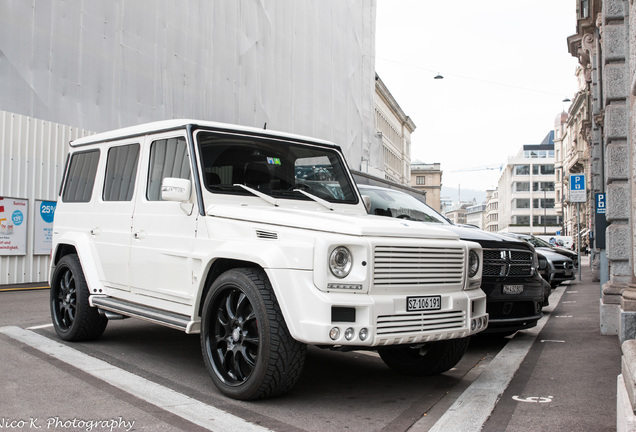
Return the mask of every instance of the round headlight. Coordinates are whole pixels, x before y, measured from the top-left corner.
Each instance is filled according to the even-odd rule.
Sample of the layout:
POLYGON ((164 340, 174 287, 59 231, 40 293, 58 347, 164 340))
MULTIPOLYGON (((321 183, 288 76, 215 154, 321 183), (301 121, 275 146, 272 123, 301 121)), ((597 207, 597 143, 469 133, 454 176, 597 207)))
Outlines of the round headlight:
POLYGON ((331 271, 336 277, 340 278, 344 278, 350 273, 352 266, 353 259, 350 251, 345 247, 341 246, 334 249, 331 253, 329 259, 329 267, 331 271))
POLYGON ((473 250, 470 250, 469 253, 468 273, 471 278, 477 275, 479 268, 479 256, 477 252, 473 250))

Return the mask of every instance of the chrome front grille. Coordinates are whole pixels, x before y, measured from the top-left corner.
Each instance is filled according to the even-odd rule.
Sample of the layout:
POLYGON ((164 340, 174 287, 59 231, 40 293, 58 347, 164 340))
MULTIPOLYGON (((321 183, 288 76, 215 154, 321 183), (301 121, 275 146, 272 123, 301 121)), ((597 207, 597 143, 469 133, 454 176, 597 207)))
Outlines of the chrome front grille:
POLYGON ((533 254, 531 251, 499 249, 483 249, 483 256, 484 265, 482 277, 524 277, 531 276, 534 270, 533 265, 533 254))
POLYGON ((374 287, 386 288, 396 286, 446 285, 463 283, 464 267, 464 249, 460 248, 437 247, 383 246, 376 246, 374 252, 374 287))

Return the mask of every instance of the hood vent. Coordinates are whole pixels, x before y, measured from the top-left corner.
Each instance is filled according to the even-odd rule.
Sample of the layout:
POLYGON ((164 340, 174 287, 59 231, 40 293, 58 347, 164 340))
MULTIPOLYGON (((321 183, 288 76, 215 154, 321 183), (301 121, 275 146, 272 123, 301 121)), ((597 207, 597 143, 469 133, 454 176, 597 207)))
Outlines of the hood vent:
POLYGON ((272 232, 260 230, 256 230, 256 234, 257 238, 261 239, 272 240, 278 240, 278 235, 276 232, 272 232))

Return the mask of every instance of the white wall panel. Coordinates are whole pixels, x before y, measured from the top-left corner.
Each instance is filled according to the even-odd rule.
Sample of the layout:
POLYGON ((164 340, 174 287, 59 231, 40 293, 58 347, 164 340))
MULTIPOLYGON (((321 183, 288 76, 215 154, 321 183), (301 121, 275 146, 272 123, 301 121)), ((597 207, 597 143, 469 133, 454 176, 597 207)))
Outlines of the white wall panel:
POLYGON ((331 140, 342 146, 352 168, 359 169, 362 155, 375 163, 371 145, 381 146, 374 133, 374 52, 376 0, 196 0, 142 0, 98 1, 2 0, 0 9, 0 109, 98 132, 151 121, 175 118, 195 118, 269 128, 331 140))
POLYGON ((36 200, 56 201, 69 141, 90 134, 84 130, 7 112, 0 110, 0 196, 28 200, 27 229, 27 254, 19 256, 0 256, 0 285, 7 284, 37 282, 46 281, 48 276, 49 255, 33 255, 34 222, 36 213, 36 200))

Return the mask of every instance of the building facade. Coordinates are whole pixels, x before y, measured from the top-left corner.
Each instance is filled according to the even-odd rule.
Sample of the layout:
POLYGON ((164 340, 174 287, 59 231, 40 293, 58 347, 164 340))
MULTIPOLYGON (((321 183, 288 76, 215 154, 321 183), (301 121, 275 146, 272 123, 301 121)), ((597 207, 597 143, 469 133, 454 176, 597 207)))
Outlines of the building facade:
POLYGON ((498 189, 493 190, 487 190, 486 193, 487 194, 486 201, 486 208, 484 220, 484 230, 491 232, 499 232, 499 208, 498 189))
POLYGON ((587 132, 590 163, 590 188, 587 199, 589 208, 593 210, 591 219, 592 247, 602 290, 601 305, 601 331, 605 334, 616 334, 623 341, 636 338, 636 271, 634 256, 636 252, 636 234, 634 228, 634 216, 636 212, 636 188, 634 184, 634 174, 636 170, 636 130, 633 126, 636 119, 634 108, 636 101, 636 45, 633 41, 636 36, 636 4, 632 1, 606 0, 577 0, 577 32, 568 38, 569 53, 578 58, 585 90, 590 96, 583 100, 589 113, 589 128, 587 132), (605 213, 599 213, 599 202, 603 203, 605 213))
POLYGON ((403 185, 408 185, 411 177, 410 169, 411 161, 411 135, 416 127, 410 117, 405 114, 386 86, 376 73, 375 86, 375 117, 376 135, 382 139, 382 157, 384 162, 382 166, 375 169, 369 169, 366 173, 403 185))
POLYGON ((476 204, 478 205, 473 205, 466 208, 466 224, 475 226, 480 229, 484 229, 484 225, 486 212, 487 204, 476 204))
POLYGON ((555 234, 561 228, 561 218, 555 207, 555 166, 553 135, 552 131, 541 144, 533 145, 524 145, 517 155, 508 159, 498 183, 498 223, 499 231, 518 233, 542 235, 547 234, 555 234))
MULTIPOLYGON (((592 216, 588 202, 572 202, 570 195, 570 179, 572 175, 584 175, 587 190, 591 189, 591 168, 589 139, 591 130, 591 119, 588 108, 590 95, 583 83, 579 79, 579 90, 571 102, 568 113, 563 112, 555 118, 555 187, 556 191, 555 206, 558 213, 562 215, 562 222, 561 235, 572 236, 575 247, 581 250, 587 250, 589 246, 589 236, 592 216)), ((593 254, 592 262, 598 268, 598 262, 593 254)), ((580 79, 582 69, 578 68, 577 75, 580 79)))
POLYGON ((442 173, 439 163, 428 164, 419 162, 411 163, 411 171, 410 186, 419 190, 425 191, 427 199, 427 204, 437 211, 442 212, 441 201, 441 195, 442 173))

